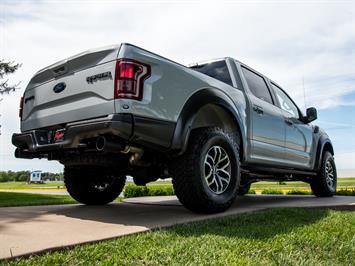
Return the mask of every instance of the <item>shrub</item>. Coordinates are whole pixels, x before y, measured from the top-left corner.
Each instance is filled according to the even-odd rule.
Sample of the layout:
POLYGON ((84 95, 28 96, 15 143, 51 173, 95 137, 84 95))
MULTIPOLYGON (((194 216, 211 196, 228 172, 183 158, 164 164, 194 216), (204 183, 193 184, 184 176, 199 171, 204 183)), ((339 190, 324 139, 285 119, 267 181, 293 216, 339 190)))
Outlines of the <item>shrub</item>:
POLYGON ((125 187, 124 192, 124 197, 127 198, 137 197, 152 196, 164 196, 173 195, 175 194, 172 186, 138 186, 131 184, 130 184, 125 187))
POLYGON ((125 198, 138 197, 147 196, 149 192, 147 187, 145 186, 127 185, 124 190, 124 196, 125 198))
POLYGON ((175 194, 172 186, 157 186, 155 187, 151 186, 153 187, 148 187, 149 195, 150 196, 164 196, 173 195, 175 194))
POLYGON ((261 194, 270 194, 274 195, 276 194, 281 195, 284 193, 280 190, 269 189, 266 189, 262 190, 261 194))
POLYGON ((289 195, 312 195, 312 192, 311 191, 299 190, 289 190, 291 191, 287 191, 286 194, 289 195))
POLYGON ((254 189, 250 189, 247 194, 256 194, 256 191, 254 189))

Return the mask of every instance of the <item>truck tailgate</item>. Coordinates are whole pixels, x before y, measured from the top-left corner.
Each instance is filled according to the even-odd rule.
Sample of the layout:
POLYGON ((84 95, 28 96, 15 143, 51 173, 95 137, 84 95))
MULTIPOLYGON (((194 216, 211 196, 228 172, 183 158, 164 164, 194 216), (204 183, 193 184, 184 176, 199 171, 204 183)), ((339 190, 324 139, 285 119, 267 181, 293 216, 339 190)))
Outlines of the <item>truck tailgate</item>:
POLYGON ((103 116, 114 113, 114 77, 117 54, 119 50, 119 46, 112 46, 99 49, 88 51, 59 62, 40 71, 32 78, 25 91, 24 96, 21 130, 24 131, 46 127, 49 127, 76 121, 103 116))

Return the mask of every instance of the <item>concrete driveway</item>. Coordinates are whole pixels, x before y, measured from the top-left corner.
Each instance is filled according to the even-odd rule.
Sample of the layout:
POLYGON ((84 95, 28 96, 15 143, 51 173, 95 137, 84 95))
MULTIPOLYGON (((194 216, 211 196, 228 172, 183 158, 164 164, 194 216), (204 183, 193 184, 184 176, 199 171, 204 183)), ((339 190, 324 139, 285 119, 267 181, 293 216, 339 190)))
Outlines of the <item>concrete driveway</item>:
POLYGON ((355 197, 349 197, 339 196, 331 198, 317 198, 313 196, 289 196, 251 195, 238 198, 234 205, 226 212, 213 215, 200 215, 190 212, 181 206, 175 197, 153 197, 129 199, 124 202, 105 206, 64 205, 56 206, 10 207, 0 209, 0 259, 8 258, 77 244, 97 241, 149 230, 155 228, 170 226, 176 224, 248 212, 270 208, 287 207, 331 207, 338 206, 355 209, 355 197))

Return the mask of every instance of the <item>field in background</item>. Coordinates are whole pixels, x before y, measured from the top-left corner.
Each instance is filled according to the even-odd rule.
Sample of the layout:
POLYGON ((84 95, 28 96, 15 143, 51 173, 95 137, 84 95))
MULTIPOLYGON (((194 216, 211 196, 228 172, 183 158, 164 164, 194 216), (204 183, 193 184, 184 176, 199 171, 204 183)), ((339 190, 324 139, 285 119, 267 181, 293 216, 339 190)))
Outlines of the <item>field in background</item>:
POLYGON ((31 194, 27 193, 7 192, 0 192, 0 207, 24 206, 45 205, 54 205, 71 204, 78 203, 74 199, 67 195, 53 195, 31 194))
MULTIPOLYGON (((260 192, 263 190, 279 190, 283 192, 294 191, 292 190, 305 191, 310 191, 310 185, 306 183, 297 181, 295 182, 270 182, 260 181, 262 182, 253 183, 251 187, 251 189, 257 191, 255 192, 260 192)), ((338 178, 337 190, 346 189, 355 189, 355 178, 338 178)))
POLYGON ((48 182, 41 184, 29 184, 26 182, 0 182, 0 189, 18 190, 19 189, 57 189, 64 188, 64 183, 59 181, 60 182, 48 182))
MULTIPOLYGON (((22 190, 33 189, 45 189, 43 190, 52 189, 64 189, 64 182, 50 182, 43 184, 29 184, 25 182, 0 182, 0 190, 19 190, 24 189, 22 190)), ((284 182, 280 184, 279 182, 266 182, 262 181, 262 182, 253 183, 251 189, 257 190, 270 189, 290 190, 297 189, 304 190, 311 189, 309 185, 303 182, 284 182)), ((355 178, 338 178, 338 189, 345 188, 355 188, 355 178)), ((157 186, 164 185, 162 186, 171 185, 171 181, 155 181, 157 182, 148 183, 148 186, 157 186)), ((126 183, 131 183, 130 181, 126 183)))
MULTIPOLYGON (((77 204, 78 202, 68 195, 60 195, 38 194, 25 193, 9 192, 0 192, 0 207, 6 207, 25 206, 48 205, 54 205, 73 204, 77 204)), ((119 197, 113 202, 121 202, 123 198, 119 197)))
MULTIPOLYGON (((43 184, 28 184, 25 182, 0 182, 0 207, 17 206, 42 205, 76 203, 66 192, 63 182, 50 182, 43 184)), ((288 194, 303 195, 312 194, 308 184, 301 182, 259 182, 253 184, 250 191, 250 194, 288 194)), ((124 191, 117 200, 120 201, 123 197, 127 198, 145 196, 158 196, 173 195, 174 193, 172 186, 171 181, 156 181, 158 182, 149 183, 147 187, 141 186, 135 186, 132 182, 128 182, 124 191)), ((342 178, 338 180, 338 195, 355 196, 355 178, 342 178)))

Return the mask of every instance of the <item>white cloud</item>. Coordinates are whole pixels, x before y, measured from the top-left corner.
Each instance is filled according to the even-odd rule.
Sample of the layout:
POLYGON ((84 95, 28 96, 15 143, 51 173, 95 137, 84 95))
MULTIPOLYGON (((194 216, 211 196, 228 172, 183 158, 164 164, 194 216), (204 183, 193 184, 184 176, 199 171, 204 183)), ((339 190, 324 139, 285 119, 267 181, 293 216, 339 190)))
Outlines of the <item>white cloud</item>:
MULTIPOLYGON (((122 42, 130 42, 184 64, 217 57, 232 56, 248 64, 283 85, 303 108, 302 76, 304 77, 308 105, 324 108, 353 103, 345 101, 343 96, 355 91, 355 1, 299 2, 215 2, 204 1, 198 2, 182 2, 106 1, 0 1, 0 49, 2 57, 24 63, 22 67, 13 77, 13 82, 22 81, 23 89, 36 71, 52 63, 87 49, 122 42)), ((19 92, 7 97, 1 104, 3 135, 0 139, 0 154, 4 154, 0 159, 0 169, 14 169, 26 166, 22 161, 13 161, 9 156, 14 150, 9 142, 12 132, 19 131, 17 117, 19 92)))

